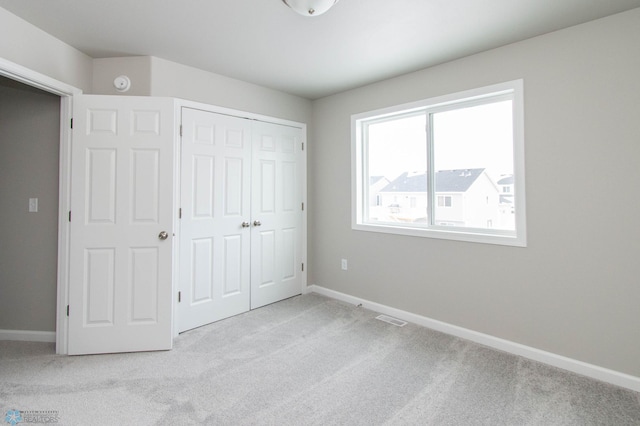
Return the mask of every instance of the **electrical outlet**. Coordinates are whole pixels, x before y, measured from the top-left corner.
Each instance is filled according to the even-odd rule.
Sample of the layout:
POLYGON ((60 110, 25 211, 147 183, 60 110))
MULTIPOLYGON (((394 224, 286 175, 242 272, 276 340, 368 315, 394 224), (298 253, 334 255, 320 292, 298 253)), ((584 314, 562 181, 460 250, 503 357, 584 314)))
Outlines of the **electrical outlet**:
POLYGON ((347 259, 342 259, 341 262, 341 269, 343 270, 347 270, 348 268, 348 264, 347 259))

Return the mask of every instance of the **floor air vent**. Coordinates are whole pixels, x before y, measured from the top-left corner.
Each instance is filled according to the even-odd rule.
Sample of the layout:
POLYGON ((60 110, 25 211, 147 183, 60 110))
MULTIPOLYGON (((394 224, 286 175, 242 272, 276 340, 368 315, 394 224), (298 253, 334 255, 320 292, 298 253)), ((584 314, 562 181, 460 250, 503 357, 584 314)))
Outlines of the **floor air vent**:
POLYGON ((407 324, 407 322, 385 315, 380 315, 376 317, 376 319, 389 323, 396 326, 401 327, 407 324))

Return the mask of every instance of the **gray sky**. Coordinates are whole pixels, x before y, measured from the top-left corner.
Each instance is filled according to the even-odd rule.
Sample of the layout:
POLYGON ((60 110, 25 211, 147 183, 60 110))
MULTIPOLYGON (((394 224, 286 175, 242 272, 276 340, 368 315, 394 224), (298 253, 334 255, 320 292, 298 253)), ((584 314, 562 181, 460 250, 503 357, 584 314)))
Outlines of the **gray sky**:
MULTIPOLYGON (((503 101, 495 103, 437 113, 434 118, 435 170, 445 170, 467 168, 486 168, 493 178, 506 174, 513 174, 513 132, 512 128, 511 101, 503 101)), ((392 180, 404 172, 425 172, 427 167, 426 138, 426 115, 422 115, 374 124, 369 127, 369 175, 383 175, 392 180)))

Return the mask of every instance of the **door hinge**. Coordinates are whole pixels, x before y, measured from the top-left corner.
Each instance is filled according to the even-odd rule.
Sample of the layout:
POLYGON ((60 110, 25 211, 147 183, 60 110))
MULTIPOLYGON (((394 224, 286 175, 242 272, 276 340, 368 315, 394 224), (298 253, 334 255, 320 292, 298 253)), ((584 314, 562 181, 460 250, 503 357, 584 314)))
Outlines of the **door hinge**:
POLYGON ((70 128, 73 129, 73 118, 71 118, 70 121, 70 128))
POLYGON ((71 222, 71 211, 69 211, 68 216, 68 221, 71 222))
POLYGON ((182 123, 179 127, 179 134, 182 138, 183 134, 183 128, 182 123))
POLYGON ((304 142, 302 142, 302 151, 304 151, 304 142))
POLYGON ((304 203, 302 203, 302 211, 304 211, 304 203))
POLYGON ((69 312, 70 310, 69 305, 67 305, 66 310, 66 316, 69 317, 69 312))
POLYGON ((181 293, 179 290, 178 295, 178 301, 180 304, 181 300, 181 293))
POLYGON ((182 217, 182 208, 179 208, 178 214, 178 218, 181 219, 182 217))
POLYGON ((304 271, 304 263, 302 263, 302 268, 301 269, 303 273, 304 271))

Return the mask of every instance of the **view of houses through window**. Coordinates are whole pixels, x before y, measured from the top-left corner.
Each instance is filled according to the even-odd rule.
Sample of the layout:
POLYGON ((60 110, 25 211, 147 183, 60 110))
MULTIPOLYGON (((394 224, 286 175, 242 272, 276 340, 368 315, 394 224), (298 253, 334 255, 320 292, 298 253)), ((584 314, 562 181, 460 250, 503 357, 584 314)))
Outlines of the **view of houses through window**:
POLYGON ((364 146, 365 172, 368 177, 367 200, 364 221, 368 223, 405 224, 417 227, 424 226, 438 227, 443 226, 514 231, 515 227, 513 131, 512 99, 506 95, 472 102, 413 112, 395 114, 366 124, 366 142, 364 146))

